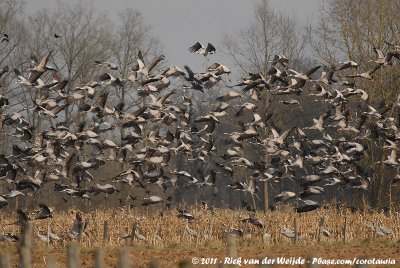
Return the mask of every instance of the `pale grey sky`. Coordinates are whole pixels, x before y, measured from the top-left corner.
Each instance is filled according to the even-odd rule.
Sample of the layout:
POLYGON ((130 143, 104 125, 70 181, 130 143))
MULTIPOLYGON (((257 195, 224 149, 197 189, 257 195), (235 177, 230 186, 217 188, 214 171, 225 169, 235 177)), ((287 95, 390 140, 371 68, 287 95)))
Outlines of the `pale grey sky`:
MULTIPOLYGON (((230 60, 222 52, 222 33, 227 32, 232 33, 245 27, 252 21, 254 0, 142 0, 92 0, 93 4, 100 10, 108 13, 111 20, 118 19, 118 13, 127 7, 132 7, 142 12, 145 22, 152 27, 152 34, 158 37, 164 45, 166 56, 170 64, 182 66, 186 64, 193 66, 195 70, 202 67, 204 60, 202 56, 190 54, 187 49, 197 41, 204 43, 211 42, 217 49, 217 53, 210 58, 210 62, 219 62, 230 65, 230 60)), ((318 18, 317 13, 321 0, 270 0, 271 7, 290 16, 296 17, 300 24, 305 24, 318 18)), ((26 10, 29 15, 45 7, 54 7, 58 1, 48 0, 27 0, 26 10)), ((68 3, 75 3, 79 0, 69 0, 68 3)))

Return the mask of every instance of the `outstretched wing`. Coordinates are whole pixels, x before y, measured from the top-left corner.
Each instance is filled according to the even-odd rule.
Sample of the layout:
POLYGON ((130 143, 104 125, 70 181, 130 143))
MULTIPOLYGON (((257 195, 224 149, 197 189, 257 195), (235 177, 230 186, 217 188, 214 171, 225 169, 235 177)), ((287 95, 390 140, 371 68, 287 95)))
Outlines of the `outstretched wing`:
POLYGON ((165 59, 165 56, 163 54, 156 56, 147 66, 148 72, 150 73, 153 68, 161 61, 165 59))
POLYGON ((194 53, 198 51, 202 48, 203 48, 202 44, 200 42, 196 42, 196 44, 190 47, 189 50, 190 52, 194 53))
POLYGON ((139 49, 138 55, 137 53, 137 58, 143 62, 144 62, 143 56, 141 51, 139 49))
POLYGON ((309 70, 304 74, 309 77, 310 76, 316 71, 323 66, 320 65, 318 66, 317 66, 309 70))
POLYGON ((212 54, 216 52, 216 48, 210 43, 209 42, 206 48, 205 55, 210 54, 212 54))
POLYGON ((40 203, 39 206, 45 213, 50 214, 51 214, 51 210, 46 204, 42 203, 40 203))
POLYGON ((381 65, 377 64, 374 68, 369 70, 367 73, 370 75, 371 75, 381 67, 381 65))
POLYGON ((194 78, 194 74, 192 70, 191 70, 189 66, 185 65, 184 68, 187 72, 188 74, 189 80, 192 80, 194 78))

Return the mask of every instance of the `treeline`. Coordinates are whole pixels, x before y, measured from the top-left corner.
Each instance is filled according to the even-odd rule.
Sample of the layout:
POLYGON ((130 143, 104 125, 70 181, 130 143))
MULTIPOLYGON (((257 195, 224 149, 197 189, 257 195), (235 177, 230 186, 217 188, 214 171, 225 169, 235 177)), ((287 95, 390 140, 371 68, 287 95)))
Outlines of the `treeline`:
MULTIPOLYGON (((40 186, 23 190, 28 197, 19 201, 31 206, 49 199, 58 206, 67 205, 85 206, 90 201, 47 195, 60 183, 69 189, 91 197, 93 206, 106 198, 108 205, 140 205, 152 195, 162 195, 162 204, 204 202, 214 206, 238 207, 242 205, 262 208, 274 204, 274 197, 284 190, 298 192, 303 189, 292 181, 315 170, 304 168, 295 175, 289 167, 299 155, 292 148, 279 162, 273 154, 266 153, 266 140, 274 138, 274 130, 280 134, 293 128, 307 128, 323 114, 333 116, 334 112, 346 114, 346 123, 358 124, 364 113, 370 113, 369 107, 386 110, 383 118, 366 116, 359 133, 345 132, 345 140, 362 144, 364 151, 353 167, 352 175, 370 181, 366 190, 341 188, 326 190, 326 194, 312 197, 321 202, 335 199, 359 207, 367 203, 374 207, 389 207, 399 197, 386 194, 396 192, 396 166, 389 167, 384 163, 391 151, 385 148, 389 140, 398 146, 397 130, 382 130, 378 124, 387 117, 398 127, 399 116, 397 98, 399 94, 398 61, 386 61, 379 56, 380 51, 385 55, 400 45, 397 12, 400 1, 322 1, 318 23, 305 27, 298 26, 295 20, 272 10, 266 0, 254 5, 254 20, 237 33, 227 33, 219 50, 225 50, 235 62, 231 74, 217 71, 216 66, 210 65, 202 72, 191 74, 186 67, 167 78, 166 72, 174 66, 162 57, 162 43, 152 36, 139 11, 128 9, 121 13, 116 23, 90 5, 60 3, 53 9, 44 9, 27 18, 22 1, 0 1, 0 31, 3 35, 0 47, 0 68, 4 69, 0 81, 0 95, 8 102, 0 108, 2 113, 1 150, 4 165, 21 164, 13 183, 8 182, 12 173, 3 169, 0 185, 3 195, 18 188, 19 183, 29 176, 40 186), (321 70, 326 73, 333 69, 336 75, 326 85, 329 92, 346 91, 346 87, 364 90, 369 96, 367 101, 349 96, 341 107, 333 103, 315 100, 315 83, 322 74, 321 70), (294 87, 295 72, 304 72, 318 65, 322 65, 294 96, 280 93, 285 89, 294 87), (247 92, 240 92, 244 85, 235 85, 228 77, 248 76, 249 72, 256 74, 259 84, 247 92), (65 127, 77 139, 75 143, 58 144, 51 135, 65 127), (379 64, 372 80, 347 77, 370 69, 379 64), (30 81, 32 72, 46 57, 45 70, 39 80, 30 81), (259 180, 259 176, 273 167, 281 171, 279 178, 259 180), (62 159, 56 178, 43 183, 58 159, 62 159), (231 142, 233 134, 255 131, 249 139, 231 142), (339 65, 348 60, 358 63, 358 68, 338 71, 339 65), (274 55, 284 55, 291 61, 279 66, 274 55), (275 85, 270 79, 276 75, 274 68, 285 75, 275 85), (154 69, 145 74, 139 61, 149 66, 156 59, 154 69), (234 164, 226 154, 230 148, 237 154, 234 164), (103 129, 91 138, 87 131, 97 127, 103 129), (233 90, 241 96, 232 98, 226 95, 233 90), (231 189, 238 183, 245 183, 244 189, 231 189), (82 172, 76 168, 87 164, 92 166, 82 172), (60 153, 54 160, 47 149, 60 153), (115 187, 102 190, 107 183, 115 187), (37 155, 42 155, 46 160, 38 161, 37 155), (213 86, 209 89, 204 85, 211 82, 213 86), (238 111, 245 109, 245 113, 237 116, 238 111), (256 107, 247 109, 248 102, 256 107), (23 157, 25 163, 20 163, 18 157, 23 157), (24 84, 22 79, 27 79, 30 85, 24 84), (224 102, 230 107, 221 108, 224 102)), ((342 133, 335 130, 326 131, 334 139, 341 139, 342 133)), ((321 139, 321 133, 306 134, 310 141, 321 139)), ((338 179, 346 180, 351 175, 341 174, 338 179)), ((337 146, 342 153, 349 149, 337 146)))

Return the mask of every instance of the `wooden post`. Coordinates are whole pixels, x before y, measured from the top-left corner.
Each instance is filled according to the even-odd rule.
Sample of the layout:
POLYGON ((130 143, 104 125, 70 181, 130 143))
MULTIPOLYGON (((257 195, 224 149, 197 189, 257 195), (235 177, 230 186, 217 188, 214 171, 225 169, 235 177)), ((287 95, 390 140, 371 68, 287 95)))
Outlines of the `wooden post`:
POLYGON ((268 220, 265 220, 263 230, 263 232, 262 241, 264 245, 268 240, 267 237, 268 231, 267 233, 268 227, 268 220))
POLYGON ((259 266, 258 267, 262 268, 266 268, 275 267, 271 264, 262 264, 262 260, 264 259, 259 259, 259 266))
POLYGON ((191 268, 193 267, 191 262, 190 262, 186 260, 182 260, 184 261, 180 261, 178 265, 179 268, 191 268))
POLYGON ((373 223, 372 236, 372 241, 375 241, 376 237, 376 233, 378 226, 376 218, 373 223))
POLYGON ((80 226, 78 235, 77 240, 80 244, 82 241, 82 236, 84 229, 85 223, 83 220, 82 223, 80 226))
POLYGON ((119 257, 118 268, 129 268, 131 267, 130 260, 128 252, 129 251, 125 248, 121 248, 119 251, 119 257))
POLYGON ((187 231, 186 230, 186 225, 184 225, 182 233, 180 237, 180 242, 182 242, 184 238, 187 231))
POLYGON ((346 243, 347 235, 347 215, 345 214, 343 229, 343 243, 346 243))
POLYGON ((264 187, 263 191, 264 195, 264 214, 267 214, 269 207, 269 202, 268 197, 269 199, 268 187, 269 189, 268 184, 268 183, 266 180, 264 183, 264 187))
POLYGON ((49 248, 50 242, 50 238, 51 228, 51 224, 50 226, 51 222, 49 221, 48 220, 47 233, 47 245, 49 248))
POLYGON ((321 240, 321 233, 323 232, 325 220, 324 218, 320 218, 319 221, 318 235, 317 240, 319 244, 321 240))
POLYGON ((9 255, 5 254, 1 254, 0 257, 0 268, 11 268, 11 263, 9 255))
POLYGON ((298 224, 297 217, 294 217, 294 233, 295 231, 294 243, 297 244, 298 242, 298 224))
MULTIPOLYGON (((235 259, 237 258, 237 252, 236 241, 236 237, 229 235, 227 237, 227 249, 228 253, 227 256, 232 258, 235 259)), ((231 267, 237 267, 237 265, 228 265, 231 267)))
POLYGON ((29 222, 26 222, 21 225, 22 230, 22 237, 19 250, 20 258, 19 267, 26 268, 31 268, 32 266, 32 224, 29 222))
POLYGON ((153 259, 151 260, 150 260, 149 264, 149 268, 160 268, 160 264, 157 260, 153 259))
POLYGON ((103 250, 101 248, 97 248, 99 249, 96 249, 95 254, 95 268, 101 268, 105 267, 103 254, 103 250))
POLYGON ((20 262, 19 267, 24 268, 30 268, 32 267, 32 263, 31 252, 29 248, 25 247, 21 247, 19 251, 20 251, 20 262))
POLYGON ((257 210, 256 202, 254 196, 255 195, 251 195, 252 199, 253 207, 256 212, 257 210))
POLYGON ((131 243, 133 243, 135 236, 137 225, 138 224, 134 223, 132 225, 131 235, 130 239, 131 237, 131 243))
MULTIPOLYGON (((389 197, 389 216, 393 215, 392 214, 392 204, 394 207, 394 204, 392 202, 392 183, 389 183, 389 195, 388 193, 389 197)), ((394 208, 395 210, 395 207, 394 208)))
POLYGON ((209 225, 209 239, 211 239, 213 232, 213 217, 211 217, 209 225))
POLYGON ((366 268, 370 266, 367 264, 359 264, 355 266, 357 267, 355 268, 366 268))
POLYGON ((160 220, 158 220, 154 230, 153 236, 152 237, 151 242, 154 246, 156 243, 156 238, 158 234, 160 225, 160 220))
POLYGON ((108 221, 106 221, 108 220, 104 221, 103 230, 103 243, 109 242, 108 241, 109 237, 108 230, 108 221))
POLYGON ((55 260, 51 258, 49 260, 48 258, 47 264, 47 268, 58 268, 58 266, 55 260))
POLYGON ((77 242, 76 244, 73 242, 69 244, 67 248, 67 267, 70 268, 76 268, 80 267, 80 253, 77 242))

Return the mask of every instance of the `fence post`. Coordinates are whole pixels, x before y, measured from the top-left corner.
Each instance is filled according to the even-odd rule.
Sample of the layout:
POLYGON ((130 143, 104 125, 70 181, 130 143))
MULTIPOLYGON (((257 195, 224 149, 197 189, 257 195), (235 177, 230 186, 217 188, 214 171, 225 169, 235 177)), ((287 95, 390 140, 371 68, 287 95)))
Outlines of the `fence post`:
POLYGON ((50 245, 50 239, 51 227, 51 223, 52 222, 48 221, 47 232, 47 247, 51 246, 50 245))
POLYGON ((347 235, 347 214, 345 214, 343 229, 343 243, 346 243, 347 235))
POLYGON ((10 258, 8 254, 0 254, 0 268, 11 268, 11 263, 10 258))
POLYGON ((83 220, 82 223, 80 226, 78 235, 77 240, 80 244, 82 241, 82 237, 84 230, 85 223, 83 220))
POLYGON ((121 248, 119 251, 119 259, 118 268, 130 268, 131 266, 128 251, 126 248, 121 248))
POLYGON ((69 244, 67 248, 67 267, 70 268, 78 268, 80 265, 80 252, 77 243, 72 242, 72 243, 69 244))
POLYGON ((131 235, 130 239, 131 237, 131 242, 132 244, 134 240, 137 227, 137 223, 133 223, 132 226, 131 235))
POLYGON ((263 189, 264 197, 263 204, 264 202, 264 214, 267 214, 268 213, 269 205, 269 200, 268 183, 269 182, 265 181, 263 187, 264 185, 263 189))
POLYGON ((321 240, 321 234, 324 228, 325 219, 324 218, 320 218, 319 221, 318 235, 317 240, 319 244, 321 240))
POLYGON ((51 258, 49 260, 48 258, 47 264, 47 268, 58 268, 58 266, 55 260, 51 258))
POLYGON ((157 260, 153 259, 152 259, 149 264, 149 268, 160 268, 160 264, 157 260))
POLYGON ((359 264, 355 266, 357 267, 355 268, 366 268, 370 266, 367 264, 359 264))
POLYGON ((97 248, 99 249, 96 249, 95 254, 95 268, 101 268, 105 267, 104 263, 103 250, 101 248, 97 248))
POLYGON ((236 239, 235 237, 228 235, 227 242, 228 252, 228 256, 231 257, 236 258, 237 256, 236 239))
POLYGON ((191 262, 190 262, 186 260, 182 260, 184 261, 180 261, 178 265, 179 268, 191 268, 193 267, 191 262))
POLYGON ((20 258, 19 267, 26 268, 31 268, 32 266, 32 224, 29 222, 25 222, 21 225, 22 233, 22 237, 20 246, 19 250, 20 258))
POLYGON ((186 225, 184 225, 183 229, 181 230, 183 230, 181 235, 180 238, 180 242, 182 243, 184 238, 187 231, 186 230, 186 225))
POLYGON ((104 243, 108 242, 109 236, 108 225, 108 221, 106 221, 108 220, 104 221, 103 230, 103 243, 104 243))
POLYGON ((373 223, 372 234, 372 241, 375 241, 376 237, 376 233, 378 226, 376 218, 373 223))
POLYGON ((298 242, 298 222, 297 217, 294 217, 294 233, 295 231, 294 243, 297 244, 298 242))
POLYGON ((209 224, 209 232, 208 230, 209 235, 209 239, 211 239, 213 232, 213 217, 212 217, 209 224))
POLYGON ((268 240, 268 236, 267 238, 268 232, 267 233, 268 228, 268 225, 269 221, 267 220, 265 220, 263 230, 262 241, 264 245, 268 240))
POLYGON ((153 235, 151 239, 151 242, 154 246, 156 243, 156 238, 158 235, 160 224, 160 220, 158 220, 156 225, 154 231, 153 235))
MULTIPOLYGON (((228 257, 233 258, 231 259, 236 259, 237 257, 237 250, 236 241, 236 237, 229 235, 227 235, 227 245, 228 257)), ((237 265, 227 265, 230 267, 237 267, 237 265)))

